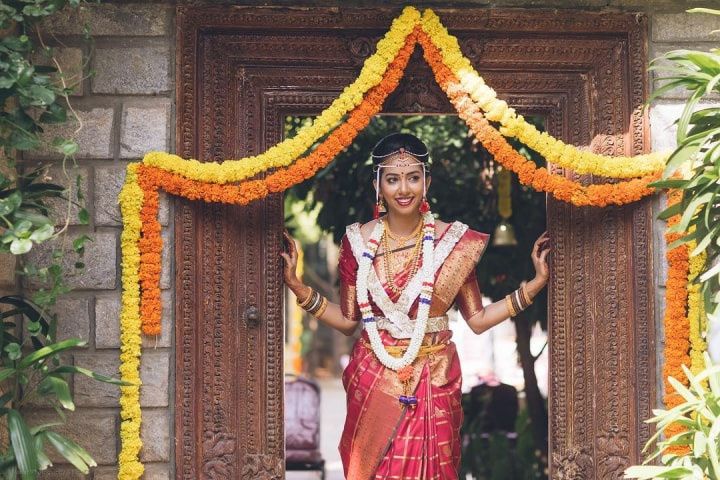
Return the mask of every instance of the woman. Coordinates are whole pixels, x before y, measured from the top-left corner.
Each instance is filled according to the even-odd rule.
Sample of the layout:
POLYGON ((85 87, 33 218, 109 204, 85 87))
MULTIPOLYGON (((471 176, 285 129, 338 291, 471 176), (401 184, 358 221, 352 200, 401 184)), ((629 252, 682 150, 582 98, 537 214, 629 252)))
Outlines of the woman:
POLYGON ((462 423, 460 366, 448 325, 447 311, 455 303, 472 330, 479 334, 528 307, 548 281, 547 232, 537 239, 531 255, 537 275, 504 299, 483 308, 475 268, 487 245, 489 235, 471 230, 458 221, 451 224, 433 219, 425 196, 431 180, 427 173, 428 152, 424 143, 412 135, 396 133, 383 138, 373 149, 376 198, 375 219, 363 225, 351 224, 341 242, 339 266, 341 285, 341 305, 330 303, 296 277, 297 253, 293 239, 287 235, 289 251, 281 254, 285 261, 284 277, 287 285, 296 295, 300 305, 324 323, 347 335, 352 335, 361 323, 364 329, 353 349, 350 361, 342 376, 347 396, 347 413, 340 449, 346 478, 353 480, 380 479, 457 479, 460 458, 460 428, 462 423))

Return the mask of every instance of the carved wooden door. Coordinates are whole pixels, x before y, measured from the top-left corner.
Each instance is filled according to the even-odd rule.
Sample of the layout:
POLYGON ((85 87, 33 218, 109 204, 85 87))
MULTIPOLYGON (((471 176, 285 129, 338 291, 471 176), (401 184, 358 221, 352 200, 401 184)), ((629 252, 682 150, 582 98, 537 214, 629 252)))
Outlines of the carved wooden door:
MULTIPOLYGON (((176 323, 175 477, 185 479, 212 478, 283 479, 283 332, 281 277, 282 198, 276 196, 244 208, 178 200, 175 209, 176 281, 177 294, 176 323)), ((555 246, 550 300, 550 437, 553 478, 620 479, 623 468, 639 459, 641 446, 650 433, 644 422, 655 399, 655 353, 651 269, 651 209, 648 201, 621 208, 579 209, 548 199, 548 224, 555 246)), ((395 9, 286 9, 219 7, 179 7, 177 19, 177 154, 213 162, 258 153, 280 141, 284 116, 319 113, 356 77, 363 62, 399 11, 395 9)), ((437 12, 446 26, 459 37, 462 49, 493 88, 522 114, 544 115, 549 133, 573 143, 589 144, 602 153, 640 153, 647 149, 646 121, 640 108, 646 96, 646 18, 628 15, 462 9, 437 12)), ((384 106, 387 113, 454 113, 422 59, 419 45, 401 85, 384 106)))

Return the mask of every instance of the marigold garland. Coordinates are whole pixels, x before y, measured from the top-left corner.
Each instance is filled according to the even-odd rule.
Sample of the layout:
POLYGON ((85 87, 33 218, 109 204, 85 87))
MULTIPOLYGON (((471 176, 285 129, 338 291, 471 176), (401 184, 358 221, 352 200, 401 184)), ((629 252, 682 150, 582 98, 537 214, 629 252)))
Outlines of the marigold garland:
POLYGON ((159 335, 161 331, 161 322, 162 310, 160 284, 162 247, 161 226, 158 218, 159 202, 158 185, 152 183, 152 178, 143 173, 138 180, 144 195, 144 202, 140 213, 142 225, 142 235, 139 242, 139 246, 141 254, 140 269, 139 273, 141 290, 141 307, 142 330, 145 335, 159 335))
POLYGON ((120 372, 121 380, 132 384, 121 387, 120 408, 121 423, 120 428, 121 449, 118 458, 119 472, 117 477, 121 480, 134 480, 143 476, 144 468, 139 459, 139 454, 142 444, 140 437, 141 418, 140 397, 140 384, 141 326, 139 310, 140 300, 140 254, 139 243, 142 225, 140 214, 144 197, 137 178, 137 164, 128 165, 125 183, 119 195, 119 202, 124 225, 121 237, 122 267, 122 292, 120 322, 121 335, 120 372))
POLYGON ((531 161, 516 151, 498 131, 490 125, 477 104, 471 100, 467 92, 462 88, 454 75, 444 63, 439 51, 425 32, 421 31, 417 37, 423 47, 425 58, 433 71, 438 82, 459 114, 479 141, 503 166, 516 173, 521 183, 528 185, 539 191, 545 191, 559 200, 571 203, 577 206, 592 206, 603 207, 609 205, 622 205, 636 201, 655 192, 647 184, 660 177, 661 171, 650 176, 611 184, 601 184, 585 186, 566 177, 550 173, 546 168, 539 168, 531 161))
MULTIPOLYGON (((698 275, 702 272, 706 262, 706 251, 689 258, 688 289, 688 307, 687 311, 689 326, 690 350, 690 369, 693 374, 698 375, 704 368, 704 360, 703 355, 707 350, 707 343, 705 338, 707 325, 706 317, 700 283, 696 281, 698 275)), ((689 243, 687 248, 689 252, 693 251, 697 245, 696 240, 689 243)))
POLYGON ((470 61, 462 54, 457 38, 450 34, 440 21, 439 17, 428 8, 423 14, 421 21, 422 29, 441 55, 441 63, 447 66, 459 81, 461 87, 484 112, 489 120, 499 122, 502 126, 499 132, 506 136, 516 138, 543 156, 549 162, 581 174, 593 174, 613 178, 628 178, 652 175, 663 171, 668 154, 664 153, 653 153, 631 157, 623 156, 608 156, 580 150, 575 146, 566 144, 546 133, 539 132, 534 125, 527 122, 502 100, 497 98, 495 91, 486 85, 483 79, 473 67, 470 61))
POLYGON ((144 157, 143 161, 146 165, 158 167, 169 172, 177 173, 194 180, 221 184, 241 181, 273 168, 282 167, 289 165, 335 127, 349 111, 361 103, 367 92, 380 83, 409 36, 419 22, 420 12, 413 7, 405 7, 398 18, 393 21, 389 30, 377 44, 376 52, 365 61, 358 77, 350 86, 346 87, 340 96, 309 125, 300 129, 296 135, 276 145, 259 155, 236 160, 228 160, 220 163, 214 162, 200 162, 194 159, 185 160, 178 156, 162 152, 152 152, 144 157))
MULTIPOLYGON (((690 364, 689 350, 690 346, 689 335, 690 330, 686 308, 688 299, 689 252, 687 244, 668 250, 666 254, 668 268, 665 292, 666 305, 664 318, 665 340, 663 375, 665 392, 664 403, 668 409, 673 408, 683 401, 682 397, 674 390, 668 381, 668 377, 672 377, 685 384, 688 383, 681 366, 690 364)), ((680 424, 674 423, 665 428, 665 435, 670 437, 684 430, 680 424)), ((668 206, 678 203, 681 199, 682 193, 677 190, 671 190, 668 195, 668 206)), ((668 246, 680 238, 681 234, 677 233, 666 233, 665 239, 668 246)), ((668 229, 678 223, 681 216, 677 215, 670 218, 667 223, 668 229)), ((684 454, 685 449, 672 449, 668 453, 684 454)))

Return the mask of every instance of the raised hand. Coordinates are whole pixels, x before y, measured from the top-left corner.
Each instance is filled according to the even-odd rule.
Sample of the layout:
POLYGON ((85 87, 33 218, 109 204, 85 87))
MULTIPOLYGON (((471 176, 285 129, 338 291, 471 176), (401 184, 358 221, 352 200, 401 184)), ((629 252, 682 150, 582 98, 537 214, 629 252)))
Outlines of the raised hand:
POLYGON ((531 257, 536 273, 536 282, 540 283, 544 286, 547 282, 549 277, 549 267, 547 261, 547 256, 550 251, 550 238, 547 231, 546 231, 535 241, 531 255, 531 257))

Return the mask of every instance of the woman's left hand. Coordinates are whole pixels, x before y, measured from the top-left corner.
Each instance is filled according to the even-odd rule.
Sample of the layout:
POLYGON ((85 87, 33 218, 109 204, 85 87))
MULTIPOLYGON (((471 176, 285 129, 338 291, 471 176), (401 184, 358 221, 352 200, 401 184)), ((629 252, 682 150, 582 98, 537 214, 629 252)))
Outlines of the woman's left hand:
POLYGON ((547 230, 535 241, 531 256, 536 273, 535 282, 542 283, 542 287, 547 283, 549 276, 549 267, 547 263, 547 256, 550 251, 549 236, 547 230))

